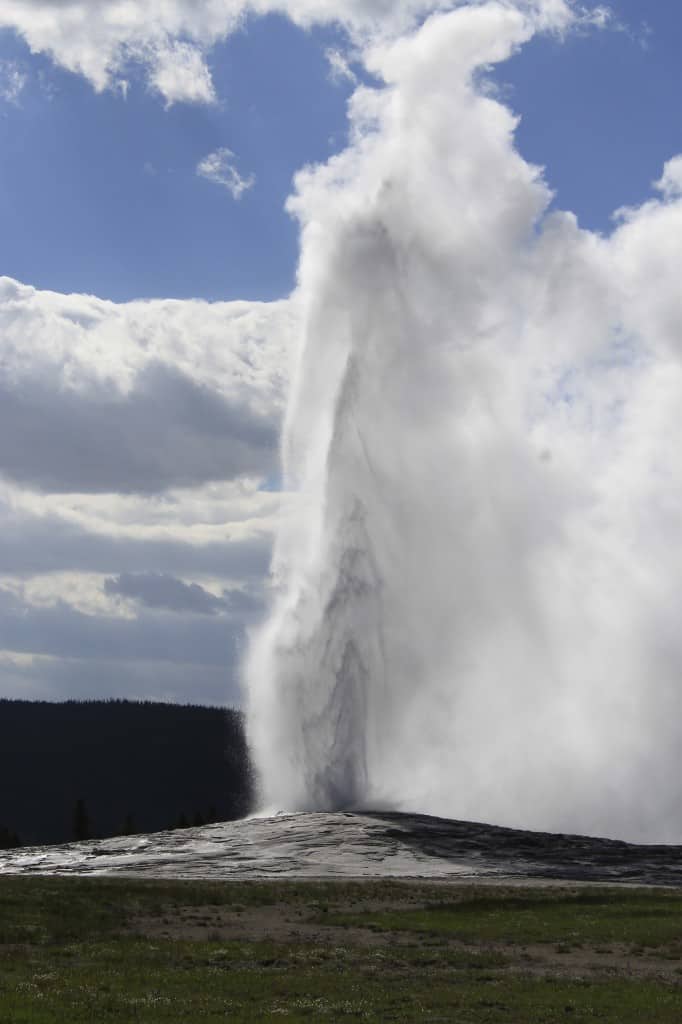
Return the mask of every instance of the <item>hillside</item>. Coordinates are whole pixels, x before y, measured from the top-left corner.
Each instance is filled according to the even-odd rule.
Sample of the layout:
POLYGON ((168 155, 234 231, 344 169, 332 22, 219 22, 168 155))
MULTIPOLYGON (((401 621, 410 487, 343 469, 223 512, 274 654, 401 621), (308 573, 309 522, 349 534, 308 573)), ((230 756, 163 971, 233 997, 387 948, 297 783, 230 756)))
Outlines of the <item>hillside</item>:
POLYGON ((82 837, 77 830, 98 838, 129 832, 152 832, 180 824, 240 818, 248 811, 251 800, 251 777, 241 714, 235 711, 216 708, 122 701, 49 703, 0 700, 0 834, 16 833, 24 844, 59 843, 82 837), (78 801, 82 801, 80 815, 75 814, 78 801))

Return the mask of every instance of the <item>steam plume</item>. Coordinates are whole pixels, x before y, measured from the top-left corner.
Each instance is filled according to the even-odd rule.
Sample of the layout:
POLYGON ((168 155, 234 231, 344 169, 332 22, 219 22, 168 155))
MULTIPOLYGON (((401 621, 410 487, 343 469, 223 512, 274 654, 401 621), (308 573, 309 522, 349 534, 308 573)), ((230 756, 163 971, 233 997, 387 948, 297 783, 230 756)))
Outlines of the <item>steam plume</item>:
MULTIPOLYGON (((414 34, 365 55, 382 88, 358 88, 351 105, 352 144, 329 164, 300 173, 291 207, 303 224, 299 295, 304 327, 283 442, 285 485, 299 495, 295 511, 282 523, 273 568, 276 596, 268 623, 254 639, 247 666, 250 734, 266 805, 286 810, 379 804, 513 825, 663 840, 682 840, 680 776, 682 634, 676 622, 682 591, 682 465, 676 452, 682 419, 682 305, 677 276, 682 257, 682 201, 671 161, 661 180, 661 198, 624 212, 609 239, 581 230, 571 213, 546 213, 551 195, 540 170, 528 165, 514 148, 515 117, 481 85, 480 70, 507 57, 539 28, 551 27, 551 3, 536 9, 491 2, 432 17, 414 34)), ((565 29, 565 5, 556 4, 558 24, 565 29)))

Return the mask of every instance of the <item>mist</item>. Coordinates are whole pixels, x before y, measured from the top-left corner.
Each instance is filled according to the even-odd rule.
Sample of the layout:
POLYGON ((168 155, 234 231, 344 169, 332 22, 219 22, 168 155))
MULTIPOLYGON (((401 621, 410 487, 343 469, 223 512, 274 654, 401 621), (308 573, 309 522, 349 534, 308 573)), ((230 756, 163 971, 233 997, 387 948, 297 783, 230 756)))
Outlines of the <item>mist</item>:
POLYGON ((512 6, 492 1, 433 16, 408 37, 367 47, 362 59, 380 84, 358 87, 350 104, 351 143, 341 155, 299 174, 289 208, 302 225, 298 293, 303 322, 282 442, 284 488, 297 495, 280 524, 272 568, 272 607, 265 625, 253 635, 245 668, 250 742, 259 773, 262 806, 279 810, 385 807, 543 830, 598 834, 640 841, 682 842, 681 740, 682 463, 678 456, 682 411, 682 157, 672 157, 644 205, 619 212, 608 237, 582 230, 571 212, 548 212, 552 194, 541 170, 526 163, 514 146, 515 118, 484 75, 539 31, 569 31, 575 18, 562 2, 512 6))

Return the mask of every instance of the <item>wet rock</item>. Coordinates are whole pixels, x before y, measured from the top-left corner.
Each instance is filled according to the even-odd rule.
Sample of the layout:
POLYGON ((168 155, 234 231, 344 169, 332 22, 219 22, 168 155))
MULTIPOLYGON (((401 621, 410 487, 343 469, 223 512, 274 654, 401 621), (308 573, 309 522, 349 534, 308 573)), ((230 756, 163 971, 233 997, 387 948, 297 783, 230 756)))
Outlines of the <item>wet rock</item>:
POLYGON ((529 832, 411 814, 370 812, 287 814, 154 834, 0 852, 0 874, 38 874, 119 875, 190 879, 293 878, 417 878, 463 880, 528 879, 682 886, 682 847, 633 845, 613 840, 529 832))

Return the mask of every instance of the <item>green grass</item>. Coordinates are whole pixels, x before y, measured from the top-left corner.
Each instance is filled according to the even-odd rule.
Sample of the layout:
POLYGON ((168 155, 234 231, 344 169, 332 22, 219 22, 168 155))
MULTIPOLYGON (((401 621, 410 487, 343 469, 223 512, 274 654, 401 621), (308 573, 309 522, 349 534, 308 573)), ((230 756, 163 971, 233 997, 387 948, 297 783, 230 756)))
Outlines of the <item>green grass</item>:
POLYGON ((0 1024, 90 1024, 104 1022, 246 1022, 276 1019, 291 1021, 454 1021, 463 1024, 548 1024, 566 1020, 624 1024, 659 1021, 677 1024, 682 1020, 682 975, 675 973, 682 932, 682 894, 669 892, 590 889, 581 891, 465 889, 414 883, 245 884, 183 883, 36 877, 0 879, 0 1024), (183 908, 194 908, 193 919, 203 921, 208 937, 216 912, 234 924, 251 919, 251 932, 230 941, 144 938, 139 921, 179 921, 183 908), (323 922, 320 941, 290 937, 278 943, 253 934, 253 923, 264 906, 303 923, 323 922), (668 978, 631 979, 628 966, 636 951, 669 963, 668 978), (599 969, 599 958, 627 945, 620 968, 599 969), (527 952, 535 942, 548 949, 546 962, 527 952), (565 965, 578 949, 582 960, 567 977, 565 965))
POLYGON ((543 890, 538 896, 531 891, 497 896, 489 891, 454 900, 440 900, 418 908, 402 910, 386 910, 362 914, 335 914, 327 921, 339 925, 361 925, 384 931, 402 931, 444 934, 462 941, 492 941, 514 943, 624 944, 653 947, 673 944, 682 955, 682 894, 656 890, 590 889, 574 892, 543 890))

